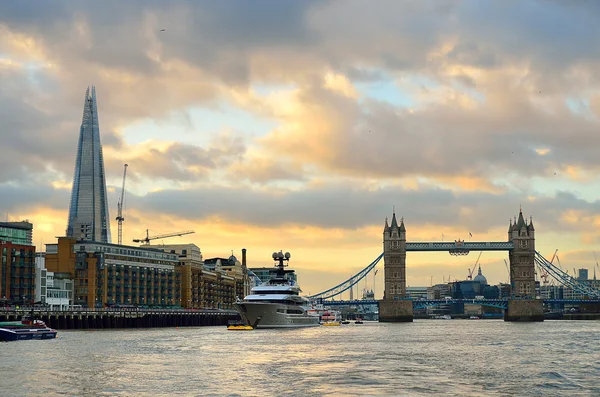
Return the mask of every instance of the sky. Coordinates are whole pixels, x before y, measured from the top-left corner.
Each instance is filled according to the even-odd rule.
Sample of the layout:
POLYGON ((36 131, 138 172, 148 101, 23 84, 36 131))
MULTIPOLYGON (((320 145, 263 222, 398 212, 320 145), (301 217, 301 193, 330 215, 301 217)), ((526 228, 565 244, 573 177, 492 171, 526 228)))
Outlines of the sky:
MULTIPOLYGON (((249 267, 272 266, 272 251, 289 251, 303 292, 313 294, 336 285, 370 264, 382 251, 383 224, 393 211, 405 220, 408 241, 506 241, 509 222, 520 210, 535 221, 537 249, 549 259, 556 249, 564 269, 593 268, 600 241, 600 40, 600 3, 592 1, 379 1, 376 8, 367 1, 285 1, 273 0, 201 2, 128 1, 78 2, 25 0, 0 3, 0 204, 4 219, 32 221, 36 246, 54 242, 65 233, 77 143, 86 87, 95 84, 108 185, 112 235, 117 236, 116 214, 124 163, 129 164, 126 184, 124 241, 165 233, 194 229, 195 234, 167 239, 163 243, 196 243, 206 258, 236 254, 247 248, 249 267)), ((474 252, 462 258, 442 253, 408 253, 407 285, 423 286, 466 277, 479 255, 474 252)), ((479 263, 489 283, 507 282, 506 252, 483 252, 479 263)), ((359 285, 383 294, 382 270, 359 285)))

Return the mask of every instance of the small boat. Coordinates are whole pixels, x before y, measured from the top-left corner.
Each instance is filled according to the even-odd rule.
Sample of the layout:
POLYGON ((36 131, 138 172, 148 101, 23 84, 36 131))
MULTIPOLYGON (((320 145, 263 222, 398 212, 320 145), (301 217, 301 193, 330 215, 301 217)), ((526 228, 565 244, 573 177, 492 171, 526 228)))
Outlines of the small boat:
POLYGON ((341 325, 340 322, 334 321, 328 321, 321 324, 324 326, 339 326, 341 325))
POLYGON ((357 318, 355 321, 355 324, 363 324, 363 322, 361 318, 357 318))
POLYGON ((254 329, 252 326, 248 325, 229 325, 227 328, 227 330, 244 331, 248 330, 252 330, 254 329))
POLYGON ((20 322, 0 322, 0 341, 11 341, 33 339, 55 339, 57 336, 57 331, 46 326, 44 322, 40 320, 33 320, 32 317, 24 316, 20 322))
POLYGON ((340 323, 344 325, 350 324, 350 321, 346 320, 345 320, 340 323))
POLYGON ((474 320, 478 320, 481 318, 477 316, 470 316, 469 319, 474 320))

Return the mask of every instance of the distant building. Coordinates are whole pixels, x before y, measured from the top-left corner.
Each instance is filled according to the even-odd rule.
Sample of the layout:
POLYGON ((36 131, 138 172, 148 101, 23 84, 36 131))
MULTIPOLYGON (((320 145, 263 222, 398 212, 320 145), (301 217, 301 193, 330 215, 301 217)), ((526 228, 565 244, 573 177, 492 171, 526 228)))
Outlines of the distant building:
POLYGON ((33 245, 32 240, 32 236, 33 224, 27 220, 19 222, 0 222, 0 241, 8 241, 14 244, 23 245, 33 245))
POLYGON ((105 173, 102 148, 100 138, 99 123, 95 87, 92 86, 91 94, 88 86, 85 97, 83 114, 77 150, 66 235, 81 240, 111 243, 110 222, 108 206, 105 173))
POLYGON ((584 268, 580 268, 578 271, 578 280, 588 280, 588 269, 584 268))
POLYGON ((414 299, 427 299, 428 295, 428 287, 412 287, 408 286, 406 290, 407 297, 414 299))
POLYGON ((0 252, 1 256, 0 269, 0 298, 5 301, 11 301, 18 304, 30 304, 34 302, 35 296, 35 246, 24 244, 16 244, 3 239, 0 243, 0 252))

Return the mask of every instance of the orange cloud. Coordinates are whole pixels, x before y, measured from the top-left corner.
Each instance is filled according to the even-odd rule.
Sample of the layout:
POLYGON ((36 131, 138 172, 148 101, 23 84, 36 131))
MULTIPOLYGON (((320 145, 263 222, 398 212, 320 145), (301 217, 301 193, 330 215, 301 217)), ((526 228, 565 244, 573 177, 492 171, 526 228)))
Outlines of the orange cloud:
POLYGON ((432 176, 428 178, 451 190, 474 191, 481 191, 496 194, 504 193, 505 189, 494 185, 488 180, 482 177, 464 176, 432 176))

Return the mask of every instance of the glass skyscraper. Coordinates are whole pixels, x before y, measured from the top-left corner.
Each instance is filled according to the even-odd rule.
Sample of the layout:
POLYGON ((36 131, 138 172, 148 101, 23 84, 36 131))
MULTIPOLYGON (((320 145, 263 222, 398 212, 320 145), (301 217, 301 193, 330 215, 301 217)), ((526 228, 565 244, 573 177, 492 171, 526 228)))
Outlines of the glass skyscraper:
POLYGON ((67 236, 90 241, 95 241, 107 243, 111 242, 110 226, 104 165, 99 126, 95 87, 92 86, 90 96, 90 87, 86 91, 82 122, 80 131, 70 204, 67 231, 67 236))

